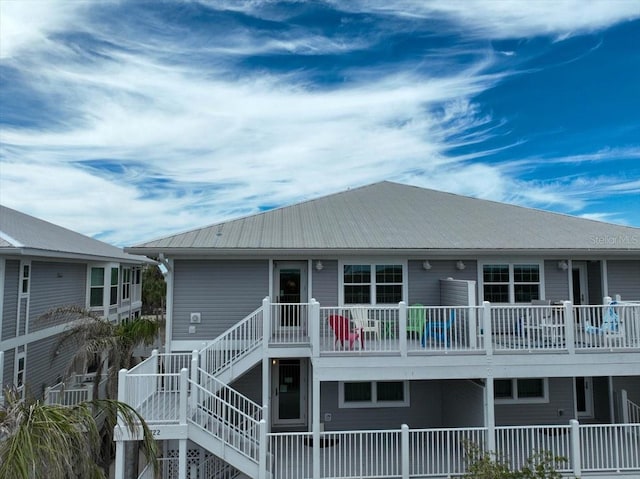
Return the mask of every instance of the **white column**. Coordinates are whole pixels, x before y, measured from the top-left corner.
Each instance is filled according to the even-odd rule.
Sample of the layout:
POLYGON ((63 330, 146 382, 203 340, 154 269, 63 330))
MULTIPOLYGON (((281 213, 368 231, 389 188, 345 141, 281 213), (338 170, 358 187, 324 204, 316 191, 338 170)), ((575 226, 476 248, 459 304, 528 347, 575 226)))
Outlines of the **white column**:
POLYGON ((312 357, 318 357, 320 350, 320 306, 318 302, 312 297, 310 301, 309 326, 309 330, 311 337, 312 357))
POLYGON ((264 348, 267 349, 271 336, 271 311, 270 307, 271 305, 269 297, 265 297, 262 302, 263 316, 263 338, 264 348))
POLYGON ((486 378, 485 387, 485 426, 487 429, 487 444, 489 451, 495 452, 496 447, 495 434, 495 418, 494 395, 494 379, 491 374, 486 378))
POLYGON ((178 474, 178 479, 187 479, 187 439, 179 439, 179 453, 178 474))
POLYGON ((180 370, 179 389, 179 423, 182 425, 187 425, 188 388, 188 368, 184 368, 180 370))
MULTIPOLYGON (((116 441, 116 452, 114 478, 117 479, 125 479, 125 443, 123 439, 123 434, 126 429, 123 420, 119 414, 118 416, 116 429, 118 430, 114 437, 116 441)), ((126 381, 127 369, 121 369, 118 374, 118 401, 125 402, 127 396, 126 387, 126 381)))
POLYGON ((267 476, 267 451, 268 447, 267 426, 266 421, 262 419, 259 424, 259 479, 265 479, 267 476))
POLYGON ((321 383, 313 370, 312 372, 312 424, 313 446, 313 479, 320 479, 320 400, 320 393, 321 383))
POLYGON ((399 304, 399 332, 398 330, 399 338, 399 345, 402 358, 403 357, 407 357, 407 306, 406 302, 402 301, 399 304))
POLYGON ((565 330, 566 346, 570 354, 575 354, 575 322, 573 312, 573 305, 571 301, 563 301, 564 314, 565 324, 565 330))
POLYGON ((402 424, 401 429, 401 452, 400 450, 401 458, 401 475, 402 479, 409 479, 410 465, 409 448, 410 450, 409 439, 409 428, 407 424, 402 424))
POLYGON ((571 465, 573 470, 573 474, 576 478, 581 476, 581 448, 580 444, 579 423, 577 420, 573 419, 570 422, 571 430, 570 428, 571 439, 570 443, 571 451, 571 465))
POLYGON ((267 432, 269 432, 271 427, 272 422, 270 416, 270 412, 273 408, 271 402, 271 359, 268 357, 264 357, 262 361, 262 403, 268 408, 263 411, 263 417, 267 423, 267 432))
MULTIPOLYGON (((197 350, 193 350, 192 355, 190 369, 190 378, 193 384, 200 384, 199 379, 199 370, 198 372, 199 364, 199 354, 197 350)), ((191 405, 194 411, 197 404, 197 399, 198 395, 197 388, 192 388, 191 399, 191 405)))
POLYGON ((619 405, 621 414, 621 421, 623 424, 627 424, 630 422, 628 402, 628 395, 626 390, 622 389, 620 392, 620 401, 619 405))
POLYGON ((483 301, 483 335, 484 345, 487 356, 493 356, 492 332, 491 315, 491 304, 487 301, 483 301))

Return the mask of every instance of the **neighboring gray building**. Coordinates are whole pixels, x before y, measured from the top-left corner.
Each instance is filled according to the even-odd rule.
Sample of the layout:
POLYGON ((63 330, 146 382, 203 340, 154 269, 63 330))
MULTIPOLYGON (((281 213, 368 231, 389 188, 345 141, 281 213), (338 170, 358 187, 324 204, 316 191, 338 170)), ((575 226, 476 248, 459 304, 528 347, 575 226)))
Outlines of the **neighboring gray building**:
POLYGON ((0 205, 0 385, 16 385, 21 390, 41 399, 46 388, 59 381, 68 365, 68 357, 53 357, 53 351, 58 337, 67 326, 63 318, 40 319, 44 313, 59 307, 76 306, 89 309, 100 316, 116 321, 139 316, 141 308, 141 267, 150 260, 124 253, 121 249, 0 205))
MULTIPOLYGON (((127 252, 160 258, 168 269, 166 348, 179 368, 167 370, 168 359, 141 365, 137 372, 172 372, 150 392, 146 376, 130 374, 126 394, 154 424, 156 435, 165 440, 165 456, 176 458, 175 477, 189 465, 190 477, 208 477, 190 458, 218 457, 252 477, 410 477, 398 456, 382 463, 395 465, 394 471, 377 469, 376 453, 363 460, 362 448, 374 448, 379 436, 366 432, 367 446, 347 452, 351 431, 394 431, 406 423, 412 429, 411 442, 432 433, 434 438, 408 452, 412 477, 441 477, 460 472, 425 456, 429 450, 445 450, 453 462, 463 429, 480 428, 488 446, 500 447, 500 437, 511 437, 520 448, 518 433, 533 438, 568 434, 567 430, 539 429, 578 421, 600 426, 626 421, 640 402, 640 229, 386 182, 382 182, 125 248, 127 252), (181 415, 158 416, 157 398, 177 398, 177 385, 170 391, 162 386, 184 366, 190 367, 191 393, 199 395, 181 415), (228 405, 219 398, 222 386, 207 374, 230 386, 228 397, 241 393, 253 401, 236 430, 219 411, 237 410, 240 399, 228 405), (261 417, 269 431, 291 435, 270 437, 267 442, 240 430, 261 417), (322 434, 333 447, 319 451, 308 445, 322 434), (339 465, 359 461, 359 465, 338 471, 339 465), (307 431, 314 436, 295 436, 296 431, 307 431), (269 448, 262 457, 256 452, 262 447, 269 448), (239 452, 245 442, 254 446, 239 452)), ((585 465, 583 469, 598 472, 624 469, 640 473, 640 464, 585 465)), ((392 452, 400 443, 389 443, 380 454, 392 452)))

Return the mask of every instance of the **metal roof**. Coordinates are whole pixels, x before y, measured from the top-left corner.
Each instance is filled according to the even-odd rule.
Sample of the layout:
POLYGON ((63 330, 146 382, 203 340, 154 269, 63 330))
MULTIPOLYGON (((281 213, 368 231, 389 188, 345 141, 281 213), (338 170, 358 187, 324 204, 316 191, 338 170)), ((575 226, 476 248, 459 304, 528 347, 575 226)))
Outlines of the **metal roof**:
POLYGON ((78 258, 136 263, 149 262, 147 258, 126 253, 121 249, 59 226, 20 212, 0 205, 0 255, 23 255, 68 258, 78 258))
POLYGON ((139 244, 124 250, 141 254, 163 252, 213 254, 217 252, 280 250, 295 251, 402 251, 437 250, 446 251, 511 250, 579 250, 583 251, 640 252, 640 229, 490 201, 385 181, 254 215, 139 244))

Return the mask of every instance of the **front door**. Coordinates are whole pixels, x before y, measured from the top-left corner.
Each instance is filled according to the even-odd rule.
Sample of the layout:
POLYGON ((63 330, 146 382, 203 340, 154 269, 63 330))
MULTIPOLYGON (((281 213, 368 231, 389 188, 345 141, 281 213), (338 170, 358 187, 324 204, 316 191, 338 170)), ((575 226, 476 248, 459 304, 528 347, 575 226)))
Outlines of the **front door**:
MULTIPOLYGON (((589 305, 588 288, 587 283, 588 279, 587 270, 587 264, 583 262, 574 262, 572 264, 572 290, 573 304, 578 305, 589 305)), ((576 323, 582 323, 581 312, 583 311, 578 308, 574 319, 576 323)))
POLYGON ((305 426, 307 421, 306 407, 307 399, 307 378, 306 361, 298 359, 279 359, 274 361, 272 368, 272 426, 305 426))
POLYGON ((278 261, 274 263, 274 290, 275 303, 279 303, 280 307, 274 313, 277 317, 274 325, 277 331, 287 330, 291 328, 297 328, 301 327, 301 310, 300 303, 307 303, 307 262, 282 261, 278 261))
POLYGON ((578 418, 589 418, 593 417, 593 386, 591 377, 575 377, 576 406, 576 410, 578 418))

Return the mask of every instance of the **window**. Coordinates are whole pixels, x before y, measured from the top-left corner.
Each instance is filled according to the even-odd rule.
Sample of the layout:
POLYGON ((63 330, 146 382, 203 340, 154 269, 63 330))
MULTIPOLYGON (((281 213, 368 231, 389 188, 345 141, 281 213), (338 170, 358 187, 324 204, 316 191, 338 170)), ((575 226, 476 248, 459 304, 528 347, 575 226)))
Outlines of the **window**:
POLYGON ((118 304, 118 290, 119 272, 119 268, 111 268, 110 291, 110 305, 114 305, 118 304))
POLYGON ((21 270, 21 294, 28 294, 30 287, 30 263, 23 263, 21 270))
POLYGON ((510 379, 500 379, 494 381, 494 395, 496 403, 533 403, 548 402, 548 383, 547 379, 537 378, 514 378, 510 379))
POLYGON ((103 306, 104 300, 104 275, 105 269, 101 267, 91 267, 90 286, 90 307, 99 307, 103 306))
POLYGON ((339 407, 344 408, 362 408, 385 407, 409 407, 409 381, 383 381, 373 382, 367 381, 365 382, 343 382, 339 383, 339 407))
POLYGON ((24 346, 16 351, 15 366, 15 376, 14 380, 16 388, 20 391, 23 391, 23 387, 25 382, 25 371, 26 357, 26 353, 24 346))
POLYGON ((540 265, 536 264, 485 264, 483 267, 483 296, 484 300, 496 303, 529 303, 533 300, 540 299, 541 284, 540 277, 540 265))
POLYGON ((131 268, 124 268, 122 272, 122 300, 126 300, 130 299, 131 276, 131 268))
POLYGON ((403 300, 403 292, 404 282, 403 265, 397 264, 344 264, 343 269, 343 304, 395 304, 403 300))

